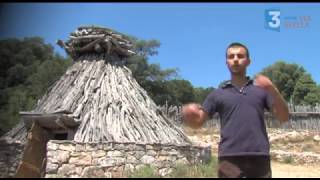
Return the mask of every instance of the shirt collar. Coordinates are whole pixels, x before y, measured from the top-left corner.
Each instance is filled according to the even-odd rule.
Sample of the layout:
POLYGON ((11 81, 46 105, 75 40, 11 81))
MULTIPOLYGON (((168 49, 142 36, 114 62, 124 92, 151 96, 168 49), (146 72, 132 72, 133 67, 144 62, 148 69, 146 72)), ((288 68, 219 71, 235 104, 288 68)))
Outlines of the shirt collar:
MULTIPOLYGON (((227 80, 223 82, 222 82, 220 86, 220 87, 224 89, 225 88, 229 87, 230 86, 234 86, 231 82, 231 80, 227 80)), ((245 86, 252 84, 253 84, 253 79, 252 79, 248 76, 246 76, 247 80, 247 84, 246 82, 245 86)))

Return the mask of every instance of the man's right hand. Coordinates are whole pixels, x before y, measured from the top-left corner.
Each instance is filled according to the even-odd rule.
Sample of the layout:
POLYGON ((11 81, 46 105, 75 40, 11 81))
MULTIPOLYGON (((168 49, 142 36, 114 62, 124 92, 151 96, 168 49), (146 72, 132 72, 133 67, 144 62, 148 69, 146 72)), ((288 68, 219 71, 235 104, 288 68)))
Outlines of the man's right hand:
POLYGON ((196 129, 201 127, 203 124, 204 120, 203 115, 204 111, 201 109, 201 105, 200 104, 192 103, 188 103, 190 104, 183 105, 182 108, 182 117, 183 121, 186 125, 196 129))

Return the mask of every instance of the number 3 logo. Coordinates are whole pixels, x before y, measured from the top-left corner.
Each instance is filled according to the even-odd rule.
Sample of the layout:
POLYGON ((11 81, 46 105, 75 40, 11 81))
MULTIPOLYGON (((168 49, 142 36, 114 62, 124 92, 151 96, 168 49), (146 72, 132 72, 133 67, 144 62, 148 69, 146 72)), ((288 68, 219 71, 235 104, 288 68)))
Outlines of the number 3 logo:
POLYGON ((265 12, 265 16, 266 28, 271 30, 280 31, 280 23, 281 25, 280 18, 280 10, 266 10, 265 12))

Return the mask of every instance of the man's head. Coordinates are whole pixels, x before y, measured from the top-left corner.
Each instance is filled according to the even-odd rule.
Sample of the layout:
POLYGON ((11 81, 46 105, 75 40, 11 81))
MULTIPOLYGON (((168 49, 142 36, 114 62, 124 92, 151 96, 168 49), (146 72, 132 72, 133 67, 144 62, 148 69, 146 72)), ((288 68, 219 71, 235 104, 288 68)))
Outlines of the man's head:
POLYGON ((226 63, 231 73, 235 75, 240 74, 245 74, 247 66, 250 64, 250 60, 248 48, 244 45, 240 43, 234 42, 236 43, 231 43, 228 47, 226 51, 226 63))

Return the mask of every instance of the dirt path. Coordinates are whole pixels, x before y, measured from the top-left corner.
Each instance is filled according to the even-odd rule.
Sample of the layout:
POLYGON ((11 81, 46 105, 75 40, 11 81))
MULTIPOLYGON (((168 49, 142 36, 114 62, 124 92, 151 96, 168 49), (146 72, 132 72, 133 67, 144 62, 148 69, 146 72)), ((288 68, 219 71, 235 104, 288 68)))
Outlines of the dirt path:
POLYGON ((305 178, 309 177, 311 178, 320 177, 320 166, 314 165, 297 165, 281 163, 273 161, 272 162, 272 177, 275 178, 283 178, 287 177, 300 178, 305 178))

